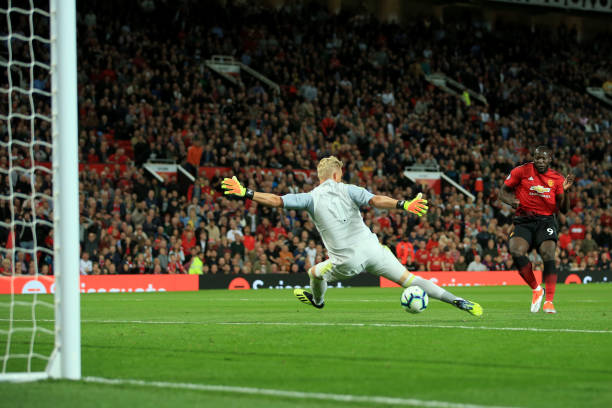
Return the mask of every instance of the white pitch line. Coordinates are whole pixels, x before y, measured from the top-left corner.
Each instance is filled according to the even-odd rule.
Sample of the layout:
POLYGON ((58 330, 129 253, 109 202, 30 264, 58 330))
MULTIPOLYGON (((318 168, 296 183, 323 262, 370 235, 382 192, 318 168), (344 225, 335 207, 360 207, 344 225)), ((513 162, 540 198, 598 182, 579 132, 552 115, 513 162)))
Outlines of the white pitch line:
POLYGON ((216 324, 227 325, 276 325, 299 326, 305 325, 312 326, 344 326, 367 327, 400 327, 423 328, 463 329, 472 330, 487 330, 510 331, 554 332, 585 333, 589 333, 612 334, 612 330, 599 330, 577 329, 557 329, 535 328, 509 327, 493 327, 479 326, 449 325, 397 323, 353 323, 299 322, 295 323, 291 322, 220 322, 216 324))
MULTIPOLYGON (((401 323, 365 323, 311 322, 213 322, 191 321, 157 321, 135 320, 81 320, 81 323, 104 324, 140 324, 163 325, 262 325, 285 326, 330 326, 359 327, 396 327, 419 328, 461 329, 468 330, 510 331, 543 332, 576 333, 612 334, 612 330, 570 329, 565 329, 522 327, 498 327, 455 325, 423 324, 401 323)), ((13 319, 13 322, 32 322, 28 319, 13 319)), ((37 322, 54 322, 54 320, 46 319, 38 319, 37 322)), ((9 319, 0 319, 0 321, 9 321, 9 319)))
POLYGON ((437 408, 509 408, 506 407, 458 403, 430 400, 422 400, 410 398, 403 398, 379 396, 369 396, 345 394, 321 393, 247 387, 203 384, 165 382, 157 381, 147 381, 131 379, 112 379, 96 377, 84 377, 83 381, 91 383, 95 383, 113 385, 129 385, 149 387, 219 392, 240 394, 259 395, 306 400, 318 400, 357 403, 369 403, 437 408))

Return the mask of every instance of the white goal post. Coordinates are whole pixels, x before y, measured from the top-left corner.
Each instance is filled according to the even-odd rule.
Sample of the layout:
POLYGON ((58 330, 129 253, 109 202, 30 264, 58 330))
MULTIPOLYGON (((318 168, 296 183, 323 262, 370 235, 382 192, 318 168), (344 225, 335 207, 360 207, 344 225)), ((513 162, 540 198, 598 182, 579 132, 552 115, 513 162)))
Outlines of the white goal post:
POLYGON ((8 181, 13 179, 13 173, 29 177, 31 190, 29 195, 14 192, 10 181, 10 194, 1 196, 11 207, 11 221, 0 220, 0 224, 12 234, 13 246, 9 249, 2 248, 2 255, 11 265, 11 274, 0 279, 10 279, 10 295, 0 295, 0 320, 4 323, 0 328, 0 381, 31 381, 49 378, 59 378, 77 380, 81 378, 80 299, 79 276, 79 221, 78 154, 77 63, 76 32, 76 0, 63 0, 37 1, 33 0, 9 1, 0 6, 0 20, 8 23, 6 33, 0 28, 0 42, 5 42, 9 55, 0 61, 0 67, 6 70, 7 83, 1 83, 0 97, 8 98, 7 111, 0 111, 0 122, 7 122, 7 133, 1 134, 0 144, 9 152, 8 169, 0 169, 8 181), (22 295, 15 292, 16 267, 15 260, 19 252, 26 254, 34 265, 33 272, 39 278, 38 257, 46 251, 36 239, 38 225, 51 223, 37 219, 37 205, 44 200, 52 201, 53 223, 53 249, 47 251, 53 254, 54 292, 53 303, 40 300, 38 295, 22 295), (52 197, 36 190, 36 171, 50 173, 52 178, 52 197), (34 151, 42 146, 52 148, 51 170, 38 164, 34 157, 34 151), (34 235, 32 247, 15 245, 17 228, 30 228, 34 235), (36 140, 35 126, 42 121, 51 124, 51 143, 36 140), (14 203, 18 199, 28 203, 32 219, 16 219, 14 203), (23 150, 31 161, 29 168, 13 161, 13 148, 23 150), (35 86, 35 73, 44 70, 50 78, 50 89, 35 86), (30 126, 30 136, 24 140, 19 138, 12 125, 20 121, 30 126), (39 316, 38 307, 54 310, 54 328, 44 328, 44 323, 53 320, 39 316), (50 115, 39 112, 38 97, 50 97, 51 105, 50 115), (44 355, 37 351, 35 342, 45 335, 52 337, 45 348, 50 354, 44 355), (34 50, 42 45, 50 50, 50 60, 38 61, 34 50), (49 32, 44 36, 37 30, 36 21, 48 18, 49 32), (13 44, 25 44, 30 50, 16 55, 12 51, 13 44), (11 369, 11 362, 21 359, 28 362, 16 370, 11 369), (27 101, 23 110, 12 111, 23 100, 27 101), (29 31, 17 27, 25 22, 29 20, 29 31), (23 331, 28 333, 26 337, 18 337, 23 331), (27 308, 26 313, 19 313, 20 308, 27 308), (37 359, 45 364, 32 364, 37 359), (30 56, 20 60, 20 55, 30 56), (13 77, 21 77, 14 82, 13 77))

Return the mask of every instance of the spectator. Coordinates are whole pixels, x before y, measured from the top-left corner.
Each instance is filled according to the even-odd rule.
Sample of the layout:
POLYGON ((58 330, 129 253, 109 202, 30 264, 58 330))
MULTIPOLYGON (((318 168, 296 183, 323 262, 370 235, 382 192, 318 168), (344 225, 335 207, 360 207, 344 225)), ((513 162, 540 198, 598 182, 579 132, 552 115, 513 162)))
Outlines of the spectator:
POLYGON ((467 270, 468 271, 486 271, 487 267, 482 263, 481 264, 481 259, 480 255, 476 254, 473 261, 468 265, 467 270))
MULTIPOLYGON (((153 265, 152 274, 158 275, 164 273, 160 263, 159 264, 159 259, 156 258, 153 265)), ((114 274, 112 273, 114 272, 110 271, 111 274, 114 274)))
POLYGON ((404 265, 408 271, 413 272, 417 271, 418 269, 418 267, 416 263, 415 265, 414 259, 410 257, 408 257, 406 261, 406 264, 404 265))
POLYGON ((572 239, 572 241, 582 240, 585 238, 586 230, 586 226, 581 223, 582 222, 578 220, 578 217, 576 217, 574 222, 570 225, 569 232, 570 230, 570 236, 572 239))
POLYGON ((93 266, 92 262, 89 258, 89 253, 84 251, 81 256, 80 264, 80 268, 79 268, 81 276, 82 275, 86 275, 91 274, 93 270, 93 266))
POLYGON ((563 250, 567 249, 568 244, 572 243, 572 238, 569 232, 569 230, 567 226, 563 226, 559 235, 559 239, 558 241, 559 247, 563 250))
MULTIPOLYGON (((205 229, 208 235, 209 241, 210 242, 217 242, 220 240, 221 236, 219 227, 214 223, 211 222, 206 225, 205 229)), ((212 213, 209 214, 210 219, 214 219, 212 215, 212 213)))
POLYGON ((432 247, 431 254, 428 258, 427 263, 427 270, 432 271, 441 271, 446 270, 445 257, 440 254, 438 247, 432 247))
POLYGON ((465 261, 465 257, 463 255, 459 255, 458 261, 454 264, 454 270, 459 271, 466 271, 468 267, 468 266, 465 261))
POLYGON ((87 235, 87 239, 84 246, 83 251, 84 252, 88 253, 89 257, 91 257, 96 253, 97 253, 100 243, 97 234, 94 232, 89 232, 87 235))
POLYGON ((598 246, 595 240, 593 240, 592 233, 590 232, 586 232, 585 237, 585 238, 580 244, 580 250, 585 253, 589 253, 598 249, 598 246))
POLYGON ((199 229, 199 240, 197 241, 197 245, 204 251, 205 251, 208 245, 208 238, 207 234, 205 230, 199 229))
POLYGON ((192 249, 191 248, 195 247, 197 243, 196 238, 194 234, 194 231, 191 226, 187 225, 181 237, 181 246, 184 252, 185 251, 189 251, 192 249))
POLYGON ((159 250, 159 253, 156 259, 158 260, 160 265, 162 269, 162 273, 167 273, 168 269, 169 259, 166 247, 162 246, 159 250))
POLYGON ((484 256, 484 261, 483 259, 482 263, 486 268, 486 270, 491 271, 499 270, 497 265, 494 261, 490 253, 486 253, 484 256))
POLYGON ((315 259, 319 253, 316 247, 315 242, 315 241, 311 239, 308 243, 308 247, 306 248, 305 249, 307 256, 307 261, 306 265, 308 269, 309 268, 315 265, 316 263, 315 259))
POLYGON ((188 274, 192 275, 195 274, 200 275, 203 273, 204 259, 204 254, 200 249, 196 254, 190 261, 187 266, 188 272, 188 274))
POLYGON ((423 270, 427 270, 427 265, 430 255, 429 251, 426 248, 426 242, 422 240, 418 242, 418 248, 419 248, 416 252, 415 256, 415 260, 417 264, 419 269, 423 270))
POLYGON ((306 251, 305 242, 300 241, 297 246, 293 253, 293 260, 291 268, 291 273, 298 272, 302 273, 307 271, 307 261, 308 255, 306 251), (296 265, 296 268, 292 267, 296 265))
POLYGON ((483 250, 482 254, 485 258, 486 261, 486 256, 489 255, 491 259, 491 261, 496 257, 499 255, 498 249, 493 239, 489 239, 487 242, 486 246, 483 250))
POLYGON ((204 149, 200 140, 196 138, 193 142, 193 144, 188 148, 187 153, 187 163, 190 167, 191 173, 195 175, 197 174, 196 169, 199 169, 201 159, 204 149))
POLYGON ((12 271, 11 262, 9 258, 4 258, 1 263, 0 266, 0 275, 5 276, 10 276, 12 275, 12 271))
POLYGON ((182 274, 186 273, 186 271, 177 254, 171 252, 168 265, 168 273, 171 274, 182 274))
POLYGON ((270 273, 272 272, 272 268, 271 263, 266 255, 262 253, 259 257, 259 258, 253 265, 253 270, 255 274, 265 274, 270 273))
POLYGON ((284 244, 283 244, 280 251, 278 256, 279 262, 279 266, 285 266, 288 270, 290 266, 294 259, 293 253, 290 251, 288 245, 284 244))
POLYGON ((238 234, 235 235, 235 240, 230 243, 229 248, 232 257, 235 257, 236 255, 241 259, 243 259, 245 255, 245 251, 246 249, 243 242, 244 240, 242 235, 238 234))
POLYGON ((600 253, 600 256, 597 264, 599 268, 606 270, 610 270, 612 267, 612 257, 610 252, 609 251, 605 251, 600 253))
POLYGON ((397 243, 396 248, 396 255, 402 264, 406 265, 408 257, 414 262, 415 253, 414 252, 414 246, 410 242, 402 240, 397 243))
POLYGON ((605 227, 605 230, 600 224, 596 225, 592 236, 598 246, 604 248, 608 248, 608 249, 612 247, 612 236, 610 233, 610 227, 605 227))
POLYGON ((255 248, 255 237, 251 235, 251 229, 248 225, 244 227, 244 235, 243 244, 247 252, 248 251, 253 251, 255 248))
POLYGON ((231 242, 235 241, 237 237, 238 236, 243 237, 243 232, 239 229, 236 221, 232 219, 231 221, 230 219, 230 228, 227 233, 227 239, 231 242))

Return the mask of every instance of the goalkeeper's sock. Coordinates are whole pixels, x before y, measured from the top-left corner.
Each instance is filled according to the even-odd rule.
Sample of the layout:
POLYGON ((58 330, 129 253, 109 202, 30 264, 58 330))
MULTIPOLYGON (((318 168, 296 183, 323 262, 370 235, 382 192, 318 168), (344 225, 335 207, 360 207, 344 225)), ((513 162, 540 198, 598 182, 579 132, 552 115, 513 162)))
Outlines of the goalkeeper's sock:
POLYGON ((461 300, 461 299, 430 281, 417 276, 416 275, 409 286, 417 286, 423 289, 429 296, 447 303, 453 304, 454 300, 461 300))
POLYGON ((553 260, 551 261, 544 261, 544 271, 543 271, 545 286, 545 300, 548 302, 552 302, 554 298, 557 280, 557 275, 555 265, 555 261, 553 260))
POLYGON ((321 305, 324 301, 324 295, 327 289, 327 282, 323 279, 319 279, 311 277, 310 280, 310 284, 313 295, 313 300, 317 305, 321 305))

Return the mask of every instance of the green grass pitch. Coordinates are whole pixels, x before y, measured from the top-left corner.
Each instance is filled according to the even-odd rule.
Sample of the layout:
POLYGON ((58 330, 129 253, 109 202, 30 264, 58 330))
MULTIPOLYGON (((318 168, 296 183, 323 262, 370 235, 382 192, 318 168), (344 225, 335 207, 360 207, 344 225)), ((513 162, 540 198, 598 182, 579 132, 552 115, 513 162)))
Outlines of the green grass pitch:
MULTIPOLYGON (((555 315, 529 313, 531 292, 525 287, 450 288, 458 295, 480 302, 486 314, 478 319, 436 300, 430 300, 428 310, 416 316, 404 312, 399 303, 401 289, 361 288, 329 289, 323 311, 298 303, 290 290, 206 291, 186 293, 94 294, 82 295, 82 369, 84 377, 142 380, 144 384, 54 381, 19 384, 0 383, 0 407, 336 407, 430 406, 435 407, 612 407, 612 284, 593 284, 589 285, 558 285, 555 305, 559 313, 555 315), (193 384, 177 389, 166 383, 193 384), (233 387, 218 389, 214 385, 233 387)), ((31 326, 29 306, 16 306, 14 327, 31 326)), ((29 334, 15 334, 11 344, 11 352, 24 352, 29 346, 29 334)), ((36 307, 40 324, 51 328, 51 310, 36 307)), ((49 335, 38 336, 35 351, 43 352, 53 344, 49 335)), ((0 309, 0 328, 7 329, 8 307, 0 309)), ((9 367, 16 370, 23 361, 9 359, 9 367)), ((0 353, 6 349, 6 335, 0 336, 0 353)))

